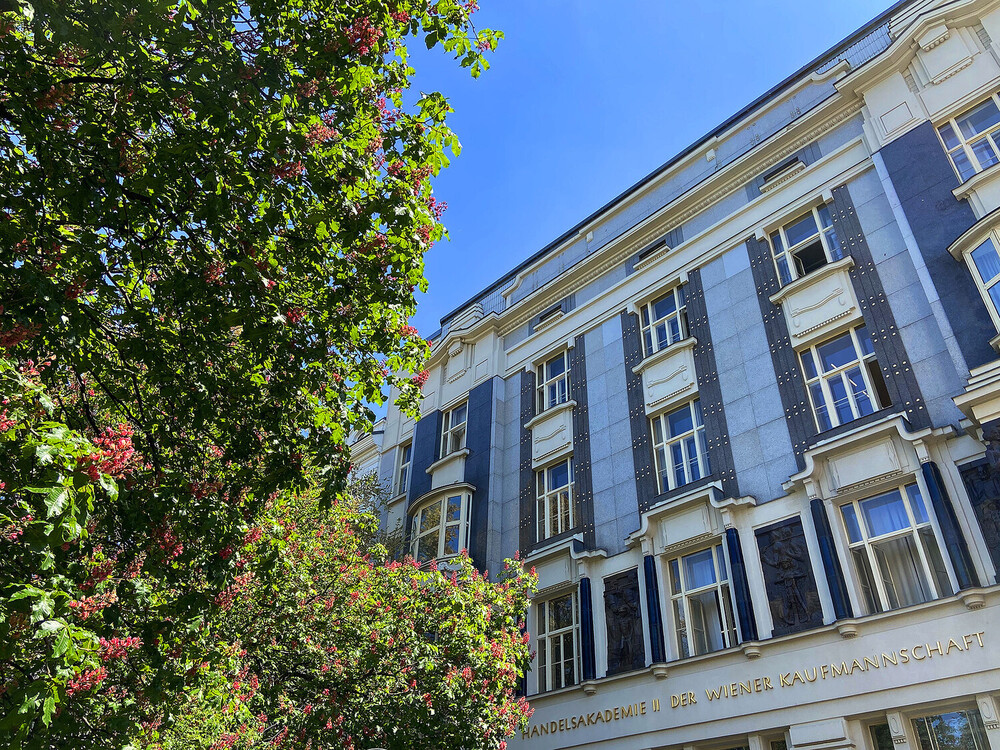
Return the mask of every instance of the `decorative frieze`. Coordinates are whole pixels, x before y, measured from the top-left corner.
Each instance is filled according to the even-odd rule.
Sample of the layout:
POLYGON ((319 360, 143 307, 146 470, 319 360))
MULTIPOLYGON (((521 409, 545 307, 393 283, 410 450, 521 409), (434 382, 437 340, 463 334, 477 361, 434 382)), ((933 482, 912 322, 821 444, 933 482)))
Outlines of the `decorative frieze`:
POLYGON ((769 297, 771 302, 781 306, 793 344, 797 348, 826 337, 839 328, 862 317, 851 279, 848 272, 855 265, 852 257, 844 257, 788 284, 769 297))
POLYGON ((676 403, 693 398, 698 389, 693 352, 698 342, 696 338, 690 337, 646 358, 633 368, 633 372, 642 376, 646 414, 650 415, 660 412, 676 403))
POLYGON ((573 452, 573 411, 576 406, 576 401, 568 401, 543 412, 524 425, 525 429, 530 430, 532 449, 532 467, 537 468, 544 464, 573 452))

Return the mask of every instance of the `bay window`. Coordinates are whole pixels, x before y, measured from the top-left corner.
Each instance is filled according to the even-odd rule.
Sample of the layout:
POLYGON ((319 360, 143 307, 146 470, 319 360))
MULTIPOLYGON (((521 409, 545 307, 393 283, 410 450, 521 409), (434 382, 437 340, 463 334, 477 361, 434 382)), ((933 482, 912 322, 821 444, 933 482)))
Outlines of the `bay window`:
POLYGON ((467 533, 470 497, 468 493, 445 494, 422 505, 413 516, 411 538, 411 555, 420 563, 435 559, 441 559, 457 555, 467 546, 467 533))
POLYGON ((1000 139, 1000 99, 996 93, 988 99, 979 103, 955 117, 951 118, 938 127, 938 133, 955 170, 963 183, 978 172, 1000 162, 998 143, 1000 139))
POLYGON ((800 357, 805 374, 806 384, 818 428, 821 432, 865 416, 890 405, 891 401, 866 326, 862 325, 801 352, 800 357))
POLYGON ((1000 279, 1000 254, 992 236, 988 236, 970 255, 972 262, 975 267, 975 279, 991 312, 1000 315, 1000 287, 997 283, 1000 279))
POLYGON ((554 465, 536 472, 536 508, 537 540, 541 541, 570 530, 574 525, 573 492, 573 463, 570 457, 554 465))
POLYGON ((682 658, 707 653, 736 645, 738 641, 723 549, 721 544, 668 560, 669 578, 674 633, 678 652, 682 658))
POLYGON ((969 709, 922 717, 913 719, 913 726, 919 742, 920 750, 989 750, 990 745, 987 739, 982 717, 978 709, 969 709))
POLYGON ((710 472, 709 461, 700 401, 697 399, 675 410, 652 418, 651 423, 655 464, 660 492, 665 492, 707 476, 710 472))
POLYGON ((440 455, 442 458, 466 447, 466 429, 468 406, 467 401, 452 408, 444 413, 443 418, 440 455))
POLYGON ((579 677, 580 648, 579 639, 580 620, 577 595, 575 591, 537 603, 538 679, 539 692, 561 688, 577 684, 579 677))
POLYGON ((951 595, 954 591, 936 534, 918 486, 910 484, 870 498, 844 504, 840 508, 848 539, 850 554, 869 614, 912 605, 951 595))
POLYGON ((568 351, 564 351, 537 366, 537 408, 540 412, 568 401, 570 390, 568 351))
POLYGON ((688 333, 685 298, 682 286, 678 286, 641 307, 641 329, 645 355, 647 356, 687 337, 688 333))
POLYGON ((821 204, 794 219, 770 234, 770 242, 774 260, 780 282, 783 286, 816 270, 821 267, 844 257, 844 252, 834 227, 828 206, 821 204))

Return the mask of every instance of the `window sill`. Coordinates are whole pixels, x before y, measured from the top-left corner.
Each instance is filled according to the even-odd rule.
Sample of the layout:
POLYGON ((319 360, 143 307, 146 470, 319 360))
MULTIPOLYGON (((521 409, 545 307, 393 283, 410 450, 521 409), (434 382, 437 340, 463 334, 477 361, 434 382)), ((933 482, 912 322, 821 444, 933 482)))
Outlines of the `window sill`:
POLYGON ((639 362, 636 366, 632 368, 633 373, 640 374, 645 370, 669 358, 677 353, 689 349, 693 349, 698 343, 697 337, 689 336, 688 337, 672 344, 647 356, 639 362))
POLYGON ((428 475, 432 475, 437 470, 460 458, 464 458, 470 454, 469 448, 463 448, 463 449, 450 453, 434 462, 425 470, 428 475))
POLYGON ((577 406, 576 400, 569 400, 555 406, 550 407, 539 413, 526 423, 524 425, 524 429, 531 430, 534 426, 563 411, 570 410, 577 406))
POLYGON ((966 200, 975 191, 980 188, 986 183, 1000 176, 1000 163, 991 166, 977 173, 969 178, 956 188, 952 192, 956 199, 961 200, 966 200))
POLYGON ((806 275, 798 278, 785 285, 777 292, 768 298, 774 305, 780 305, 790 296, 842 270, 846 271, 854 266, 854 259, 848 255, 840 260, 829 263, 806 275))

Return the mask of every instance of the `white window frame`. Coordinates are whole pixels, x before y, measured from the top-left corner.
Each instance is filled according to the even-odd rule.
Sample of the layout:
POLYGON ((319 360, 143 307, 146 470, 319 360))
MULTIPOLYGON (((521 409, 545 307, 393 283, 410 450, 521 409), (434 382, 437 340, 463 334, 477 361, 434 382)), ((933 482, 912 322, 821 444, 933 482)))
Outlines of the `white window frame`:
POLYGON ((423 563, 432 560, 446 559, 460 555, 463 549, 467 548, 469 519, 471 496, 468 492, 447 492, 420 504, 413 514, 411 524, 410 554, 417 561, 423 563), (420 542, 426 538, 432 546, 436 539, 436 552, 433 557, 420 558, 420 542), (445 548, 449 531, 457 527, 457 539, 455 552, 446 552, 445 548), (449 519, 447 514, 453 500, 458 500, 459 512, 457 518, 449 519), (421 529, 421 525, 427 514, 432 514, 437 511, 437 522, 432 524, 429 520, 425 528, 421 529))
POLYGON ((877 368, 883 388, 887 388, 873 348, 870 353, 864 349, 859 331, 864 330, 870 342, 866 326, 862 324, 836 334, 799 351, 799 358, 816 425, 821 433, 865 416, 860 392, 855 392, 849 373, 856 368, 860 371, 865 393, 871 404, 873 413, 890 406, 892 402, 882 403, 883 397, 879 395, 870 368, 877 368), (855 353, 855 359, 828 372, 824 372, 819 352, 820 348, 845 336, 849 336, 855 353), (847 393, 843 399, 835 400, 830 386, 833 381, 838 381, 847 393), (836 409, 840 403, 850 407, 852 418, 842 420, 836 409), (825 410, 826 418, 829 424, 824 422, 821 409, 825 410), (810 368, 815 375, 810 376, 810 368))
POLYGON ((783 287, 818 270, 803 272, 798 266, 796 253, 814 244, 819 238, 826 260, 827 265, 845 257, 846 253, 833 225, 829 204, 820 203, 797 213, 768 234, 772 258, 780 285, 783 287), (787 228, 794 226, 807 216, 811 215, 817 232, 790 245, 787 228))
POLYGON ((687 403, 650 418, 650 430, 654 464, 659 492, 663 493, 705 478, 711 471, 707 447, 707 439, 699 399, 695 399, 687 403), (669 416, 688 408, 691 413, 692 429, 675 436, 668 436, 669 428, 669 416), (676 474, 677 464, 673 450, 676 445, 680 447, 685 482, 678 482, 676 474), (697 469, 698 476, 694 476, 695 472, 692 466, 692 458, 697 469), (691 441, 693 437, 694 455, 691 455, 691 441), (660 438, 657 438, 658 426, 660 438))
POLYGON ((928 737, 930 748, 926 748, 921 738, 918 722, 924 721, 925 729, 927 719, 954 713, 962 713, 967 715, 972 741, 976 750, 990 750, 990 741, 980 712, 977 706, 969 708, 954 708, 942 710, 938 713, 924 714, 912 717, 910 721, 915 741, 911 744, 914 750, 940 750, 940 745, 935 736, 928 732, 928 737))
POLYGON ((394 477, 395 482, 394 491, 394 496, 398 496, 404 494, 408 491, 408 487, 412 460, 412 450, 413 444, 411 439, 399 445, 397 449, 396 463, 394 477))
POLYGON ((1000 110, 1000 94, 996 93, 984 98, 937 125, 935 129, 940 141, 959 180, 962 184, 975 175, 994 165, 1000 161, 1000 121, 982 131, 970 136, 964 134, 958 123, 959 119, 963 118, 990 101, 1000 110), (988 147, 997 161, 984 165, 984 161, 974 148, 981 145, 988 147), (946 131, 952 135, 954 139, 950 147, 946 131), (959 162, 967 165, 964 171, 959 162))
POLYGON ((565 349, 560 353, 546 357, 544 361, 537 365, 536 372, 537 408, 539 413, 558 405, 569 401, 571 389, 569 351, 565 349), (554 376, 549 376, 550 365, 561 358, 564 370, 554 376))
POLYGON ((839 504, 839 517, 847 552, 857 584, 860 601, 870 615, 938 599, 953 594, 958 588, 933 510, 927 501, 922 487, 915 481, 885 490, 875 495, 839 504), (877 550, 883 545, 905 537, 910 539, 911 548, 916 550, 924 585, 930 596, 922 602, 901 603, 892 579, 892 570, 883 570, 877 550), (868 528, 862 507, 865 502, 880 498, 894 492, 899 493, 906 511, 908 526, 898 530, 873 536, 868 528), (929 560, 930 552, 921 536, 928 532, 937 552, 937 562, 943 569, 950 591, 942 591, 932 565, 935 561, 929 560), (914 508, 915 501, 910 489, 915 491, 926 520, 918 520, 914 508), (887 575, 894 588, 891 595, 887 587, 887 575), (848 519, 848 508, 856 522, 852 525, 848 519), (852 526, 858 531, 856 540, 851 530, 852 526))
POLYGON ((735 647, 740 641, 735 605, 728 575, 728 563, 721 540, 716 540, 711 545, 687 551, 665 559, 666 575, 664 576, 670 601, 670 617, 673 635, 673 644, 680 659, 735 647), (694 626, 699 597, 713 592, 721 621, 718 623, 721 648, 700 650, 690 632, 694 626), (710 551, 713 564, 714 580, 711 584, 689 588, 684 569, 684 560, 710 551))
POLYGON ((687 338, 689 334, 686 307, 686 299, 682 284, 678 284, 640 307, 640 329, 643 346, 644 356, 649 356, 687 338), (655 308, 658 303, 672 297, 674 305, 673 310, 657 318, 655 308), (667 341, 661 341, 659 335, 653 336, 661 329, 667 341))
POLYGON ((444 412, 442 424, 440 459, 466 448, 468 412, 468 401, 466 400, 444 412), (461 421, 457 421, 457 412, 461 412, 461 421))
POLYGON ((1000 231, 993 227, 970 249, 963 252, 962 254, 985 305, 997 330, 1000 331, 1000 273, 987 280, 980 266, 976 261, 975 254, 989 242, 1000 259, 1000 231), (997 295, 996 300, 992 297, 991 292, 994 288, 997 295))
POLYGON ((535 472, 536 498, 536 540, 539 542, 569 531, 575 527, 574 491, 574 467, 572 457, 568 457, 535 472), (567 466, 568 484, 553 487, 552 472, 560 466, 567 466))
POLYGON ((536 624, 538 679, 538 692, 545 692, 571 686, 579 683, 581 678, 580 610, 578 592, 574 589, 535 603, 536 624), (571 598, 572 610, 572 624, 561 628, 550 630, 548 620, 549 608, 552 603, 567 598, 571 598), (571 682, 566 681, 563 666, 570 660, 573 666, 573 678, 571 682), (567 658, 566 654, 567 636, 569 636, 572 654, 567 658), (550 657, 556 650, 557 645, 560 658, 556 663, 550 657))

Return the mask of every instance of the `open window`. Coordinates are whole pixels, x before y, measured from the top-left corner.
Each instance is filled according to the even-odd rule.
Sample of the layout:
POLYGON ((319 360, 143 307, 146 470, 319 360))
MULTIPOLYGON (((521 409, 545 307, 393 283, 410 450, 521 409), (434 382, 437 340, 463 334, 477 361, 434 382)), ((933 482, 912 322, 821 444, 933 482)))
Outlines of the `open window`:
POLYGON ((828 206, 824 204, 820 204, 788 222, 770 234, 770 242, 774 260, 780 282, 783 286, 845 256, 844 252, 834 227, 828 206))

